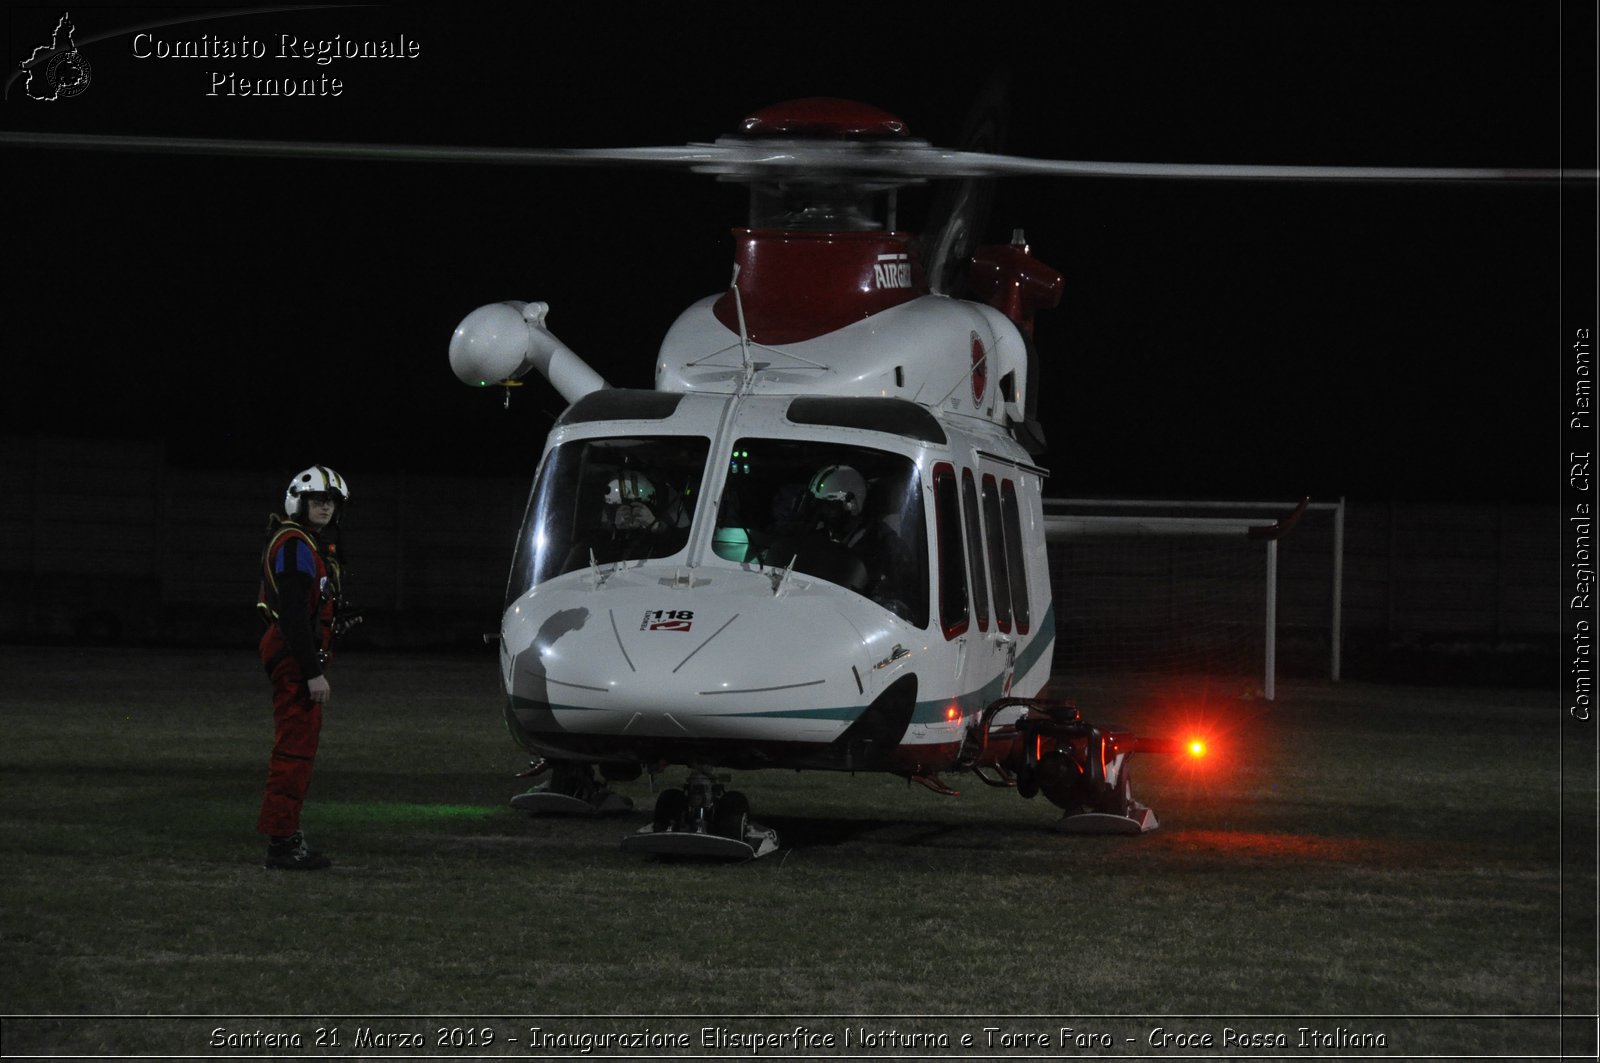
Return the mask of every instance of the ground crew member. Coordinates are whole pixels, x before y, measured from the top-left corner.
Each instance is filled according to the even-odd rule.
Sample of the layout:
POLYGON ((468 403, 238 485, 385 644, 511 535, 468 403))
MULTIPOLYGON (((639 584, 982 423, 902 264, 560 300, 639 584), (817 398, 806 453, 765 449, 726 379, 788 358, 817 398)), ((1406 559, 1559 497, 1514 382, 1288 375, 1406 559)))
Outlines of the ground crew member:
POLYGON ((269 836, 265 868, 289 870, 319 870, 331 866, 329 858, 309 848, 300 827, 300 815, 318 745, 323 709, 331 691, 326 674, 338 614, 341 573, 337 550, 340 511, 349 498, 348 485, 337 472, 325 466, 314 466, 294 475, 285 494, 283 515, 269 518, 269 539, 262 558, 261 588, 258 603, 267 627, 260 643, 260 656, 272 684, 275 737, 257 830, 269 836))

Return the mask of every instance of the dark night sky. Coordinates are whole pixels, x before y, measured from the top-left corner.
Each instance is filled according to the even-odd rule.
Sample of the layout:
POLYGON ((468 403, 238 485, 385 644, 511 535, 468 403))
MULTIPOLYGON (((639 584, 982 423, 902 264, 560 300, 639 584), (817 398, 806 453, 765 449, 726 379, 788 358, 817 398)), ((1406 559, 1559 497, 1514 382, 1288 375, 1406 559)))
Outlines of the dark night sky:
MULTIPOLYGON (((404 143, 595 146, 713 140, 758 106, 807 94, 859 98, 901 115, 916 135, 953 146, 978 86, 998 71, 1011 80, 1008 152, 1046 157, 1161 161, 1500 166, 1594 165, 1593 5, 1346 2, 996 5, 993 24, 807 4, 779 15, 722 5, 562 5, 281 9, 153 29, 159 36, 415 38, 422 54, 413 61, 135 60, 131 31, 194 13, 149 7, 73 9, 94 81, 82 96, 45 105, 28 100, 14 78, 1 113, 8 128, 404 143), (212 69, 254 77, 342 77, 343 97, 286 99, 207 97, 212 69)), ((151 156, 7 149, 7 433, 166 440, 173 462, 194 467, 284 469, 322 460, 345 469, 530 473, 559 397, 540 380, 517 392, 510 409, 455 382, 444 356, 451 329, 474 306, 508 297, 550 302, 550 328, 618 385, 649 386, 658 340, 682 306, 725 286, 743 193, 696 175, 151 156)), ((997 187, 989 237, 1024 227, 1036 254, 1067 275, 1066 299, 1039 323, 1052 495, 1543 499, 1558 483, 1562 330, 1593 319, 1594 195, 1541 187, 1289 185, 1009 179, 997 187)), ((8 16, 10 62, 48 38, 59 8, 13 8, 8 16)))

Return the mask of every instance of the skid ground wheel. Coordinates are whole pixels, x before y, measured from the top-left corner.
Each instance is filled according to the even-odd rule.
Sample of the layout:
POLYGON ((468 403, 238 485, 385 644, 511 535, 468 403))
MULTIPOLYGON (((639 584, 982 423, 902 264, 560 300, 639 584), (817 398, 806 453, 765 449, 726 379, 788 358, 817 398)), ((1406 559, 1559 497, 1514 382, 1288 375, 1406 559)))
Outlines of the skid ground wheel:
POLYGON ((682 789, 670 788, 660 794, 656 803, 653 818, 653 829, 658 832, 678 829, 683 823, 688 811, 688 798, 682 789))
POLYGON ((712 833, 738 840, 744 840, 749 818, 749 801, 743 793, 736 791, 730 791, 723 794, 717 803, 712 823, 712 833))

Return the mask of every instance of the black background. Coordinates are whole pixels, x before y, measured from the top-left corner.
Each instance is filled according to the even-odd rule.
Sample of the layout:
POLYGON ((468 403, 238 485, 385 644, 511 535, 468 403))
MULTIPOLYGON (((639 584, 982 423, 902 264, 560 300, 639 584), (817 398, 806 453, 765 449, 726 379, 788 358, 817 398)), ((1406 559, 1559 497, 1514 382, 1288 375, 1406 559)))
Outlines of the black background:
MULTIPOLYGON (((208 12, 148 7, 71 9, 93 84, 74 99, 36 103, 13 73, 2 112, 7 128, 399 143, 602 146, 714 140, 759 106, 810 94, 862 99, 901 116, 915 135, 954 146, 978 89, 999 73, 1009 80, 1008 153, 1095 160, 1559 167, 1594 165, 1594 5, 1346 3, 997 4, 940 16, 920 6, 562 4, 281 8, 160 26, 208 12), (316 37, 417 40, 421 57, 404 61, 134 59, 131 33, 144 25, 159 39, 316 37), (341 77, 340 97, 208 97, 213 69, 251 78, 341 77)), ((530 474, 560 398, 540 379, 515 392, 511 406, 456 383, 445 358, 450 331, 476 305, 507 298, 549 301, 551 329, 617 385, 650 387, 658 341, 682 307, 725 286, 744 193, 697 175, 424 164, 181 157, 7 148, 6 434, 162 440, 177 467, 290 470, 318 460, 358 479, 363 470, 530 474)), ((1039 321, 1051 495, 1546 500, 1559 489, 1566 331, 1594 321, 1594 191, 1542 186, 1276 184, 1027 178, 999 182, 987 236, 997 242, 1023 227, 1036 255, 1067 275, 1064 303, 1039 321)), ((49 38, 60 8, 12 8, 6 56, 18 63, 49 38)))

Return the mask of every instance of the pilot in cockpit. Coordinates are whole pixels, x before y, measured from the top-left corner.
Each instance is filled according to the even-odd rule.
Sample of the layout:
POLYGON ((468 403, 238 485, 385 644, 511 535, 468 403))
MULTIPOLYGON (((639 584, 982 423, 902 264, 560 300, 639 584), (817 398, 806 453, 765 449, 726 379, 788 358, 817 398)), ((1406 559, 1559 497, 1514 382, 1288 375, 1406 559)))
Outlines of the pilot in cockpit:
POLYGON ((857 531, 867 492, 867 484, 860 472, 848 465, 836 464, 823 467, 810 480, 804 501, 809 502, 808 526, 796 536, 779 541, 765 553, 768 563, 792 568, 859 592, 867 587, 868 571, 862 557, 850 544, 857 531))
POLYGON ((809 493, 815 501, 814 512, 817 526, 833 542, 846 544, 856 532, 866 499, 867 485, 863 475, 850 465, 833 464, 820 469, 810 482, 809 493))

